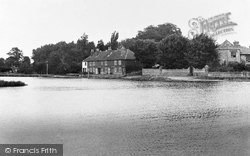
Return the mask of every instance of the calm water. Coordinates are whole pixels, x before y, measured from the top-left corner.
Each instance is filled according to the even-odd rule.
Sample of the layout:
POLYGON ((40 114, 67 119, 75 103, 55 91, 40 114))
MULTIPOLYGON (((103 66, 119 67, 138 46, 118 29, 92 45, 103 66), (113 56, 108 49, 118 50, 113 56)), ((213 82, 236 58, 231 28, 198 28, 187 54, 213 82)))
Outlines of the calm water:
POLYGON ((10 88, 0 88, 0 143, 27 143, 31 144, 38 143, 60 143, 64 144, 64 156, 89 156, 104 155, 118 156, 157 155, 161 156, 165 155, 182 156, 250 156, 250 82, 192 82, 188 83, 180 82, 142 82, 119 80, 81 79, 24 78, 14 78, 0 77, 0 79, 9 80, 21 80, 29 86, 10 88))

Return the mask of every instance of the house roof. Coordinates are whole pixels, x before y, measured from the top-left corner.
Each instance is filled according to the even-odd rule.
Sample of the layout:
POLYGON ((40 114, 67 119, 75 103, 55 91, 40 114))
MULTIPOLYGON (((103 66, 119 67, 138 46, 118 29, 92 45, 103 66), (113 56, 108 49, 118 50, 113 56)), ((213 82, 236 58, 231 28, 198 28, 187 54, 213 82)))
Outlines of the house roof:
POLYGON ((240 54, 244 55, 248 55, 249 54, 250 56, 250 49, 246 47, 238 45, 235 45, 231 43, 227 40, 226 40, 220 45, 219 46, 217 49, 219 50, 222 49, 235 49, 240 50, 240 54))
POLYGON ((122 49, 115 50, 99 51, 95 52, 91 55, 82 61, 88 62, 89 61, 97 61, 114 60, 133 60, 135 59, 134 52, 130 51, 132 50, 122 48, 122 49))
POLYGON ((234 45, 227 40, 226 40, 221 44, 219 45, 218 49, 222 49, 230 47, 234 47, 234 45))
POLYGON ((250 54, 250 49, 246 47, 241 47, 241 54, 250 54))

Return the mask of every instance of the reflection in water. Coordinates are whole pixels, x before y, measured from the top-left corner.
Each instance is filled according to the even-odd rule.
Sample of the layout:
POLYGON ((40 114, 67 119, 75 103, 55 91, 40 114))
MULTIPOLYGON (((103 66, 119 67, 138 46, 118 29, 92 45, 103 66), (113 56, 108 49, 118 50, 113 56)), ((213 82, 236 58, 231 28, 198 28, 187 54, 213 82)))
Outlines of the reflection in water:
POLYGON ((249 104, 250 98, 248 94, 250 90, 250 83, 242 82, 148 82, 117 80, 69 79, 30 78, 0 78, 6 80, 10 79, 24 81, 29 86, 17 88, 0 88, 1 101, 0 104, 0 143, 64 143, 64 155, 70 156, 74 155, 78 156, 107 155, 135 156, 140 155, 174 155, 193 156, 197 155, 212 156, 250 155, 250 143, 249 104))

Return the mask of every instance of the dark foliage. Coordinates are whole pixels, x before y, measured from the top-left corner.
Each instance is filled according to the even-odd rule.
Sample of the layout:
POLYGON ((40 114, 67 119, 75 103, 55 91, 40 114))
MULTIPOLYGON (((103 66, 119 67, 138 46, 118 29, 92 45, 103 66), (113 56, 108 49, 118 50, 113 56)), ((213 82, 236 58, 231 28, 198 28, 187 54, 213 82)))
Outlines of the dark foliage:
POLYGON ((158 51, 157 44, 157 43, 152 40, 136 40, 135 44, 131 47, 131 49, 135 54, 136 59, 140 61, 142 64, 144 68, 150 68, 155 64, 156 60, 156 56, 158 51))
POLYGON ((208 36, 204 34, 200 34, 189 41, 189 45, 188 46, 187 51, 185 54, 186 58, 189 63, 189 66, 192 66, 196 68, 202 68, 206 65, 210 66, 219 65, 219 54, 216 48, 219 46, 215 43, 215 40, 208 36))
POLYGON ((48 70, 49 74, 60 74, 73 73, 77 73, 81 72, 81 64, 82 60, 83 60, 90 55, 90 53, 91 49, 95 49, 95 45, 94 42, 90 42, 88 41, 88 37, 85 33, 80 39, 77 40, 77 43, 72 42, 68 43, 64 42, 60 42, 56 44, 53 44, 45 45, 40 48, 34 49, 32 59, 34 60, 33 67, 33 68, 35 72, 40 74, 42 73, 46 73, 46 65, 48 61, 48 70))
POLYGON ((246 71, 250 71, 250 67, 245 65, 246 64, 235 62, 229 62, 228 65, 219 65, 212 67, 209 68, 209 71, 212 72, 239 72, 246 71))
POLYGON ((161 41, 163 39, 168 36, 172 34, 177 34, 181 35, 182 33, 180 29, 175 25, 171 23, 167 23, 165 24, 161 24, 157 26, 151 26, 153 25, 146 27, 143 31, 139 31, 136 37, 136 39, 151 39, 157 42, 161 41))
POLYGON ((160 59, 159 61, 161 65, 165 68, 170 69, 177 69, 188 68, 188 62, 185 58, 185 54, 187 49, 188 41, 189 43, 188 39, 182 36, 177 34, 172 34, 174 35, 170 35, 159 42, 159 50, 161 54, 160 55, 160 59))
POLYGON ((20 81, 6 81, 0 80, 0 87, 12 87, 21 86, 25 86, 26 84, 20 81))

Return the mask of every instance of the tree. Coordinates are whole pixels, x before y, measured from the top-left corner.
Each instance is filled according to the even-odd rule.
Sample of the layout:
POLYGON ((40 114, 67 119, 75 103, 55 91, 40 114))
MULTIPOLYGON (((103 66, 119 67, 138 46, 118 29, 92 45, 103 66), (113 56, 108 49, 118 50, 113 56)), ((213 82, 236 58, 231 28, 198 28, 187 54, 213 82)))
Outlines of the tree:
POLYGON ((213 38, 209 37, 208 36, 204 34, 200 34, 200 35, 194 37, 189 43, 188 48, 185 54, 185 57, 189 63, 189 65, 194 67, 197 68, 204 68, 205 65, 212 66, 219 64, 219 54, 217 50, 218 46, 213 38))
POLYGON ((6 72, 11 71, 11 68, 9 67, 7 67, 6 63, 4 62, 6 62, 4 58, 0 58, 0 72, 6 72))
POLYGON ((0 58, 0 67, 5 66, 5 59, 4 58, 0 58))
POLYGON ((49 69, 49 73, 52 74, 60 74, 73 73, 77 73, 81 71, 81 66, 82 60, 89 56, 90 54, 91 49, 95 49, 95 46, 94 42, 89 42, 88 39, 88 35, 84 34, 77 40, 77 44, 73 42, 67 43, 63 41, 53 44, 45 45, 39 48, 33 50, 33 54, 32 58, 34 61, 33 66, 34 70, 38 73, 46 73, 46 63, 48 60, 49 69))
POLYGON ((157 47, 157 43, 152 40, 136 40, 134 45, 131 48, 131 49, 135 54, 136 59, 140 61, 143 65, 144 68, 150 68, 155 64, 156 60, 156 55, 158 51, 157 47))
POLYGON ((105 45, 103 41, 104 40, 99 40, 96 47, 97 48, 101 51, 105 51, 106 50, 105 45))
POLYGON ((188 63, 186 59, 185 60, 185 55, 188 43, 188 39, 180 35, 176 34, 171 34, 173 35, 170 35, 159 42, 159 47, 158 45, 161 54, 160 57, 160 64, 164 66, 164 68, 173 69, 179 69, 186 68, 188 67, 188 63))
POLYGON ((19 67, 20 63, 20 62, 23 58, 23 53, 19 48, 15 47, 14 47, 10 50, 11 51, 6 54, 9 55, 8 61, 7 61, 9 66, 12 66, 19 67))
POLYGON ((29 57, 28 56, 24 56, 22 61, 18 70, 18 72, 27 74, 31 74, 33 71, 32 67, 30 62, 31 62, 29 57))
POLYGON ((136 40, 137 39, 132 38, 130 39, 126 39, 121 41, 120 43, 123 47, 127 49, 131 49, 131 47, 135 44, 136 40))
POLYGON ((116 32, 112 33, 111 37, 110 44, 112 50, 116 50, 118 47, 118 41, 117 41, 119 37, 119 33, 115 31, 116 32))
POLYGON ((151 39, 157 42, 161 41, 164 38, 172 34, 177 34, 181 35, 182 33, 180 29, 175 25, 170 23, 167 23, 156 26, 152 26, 152 25, 147 27, 142 31, 138 31, 138 33, 136 37, 136 39, 151 39))

